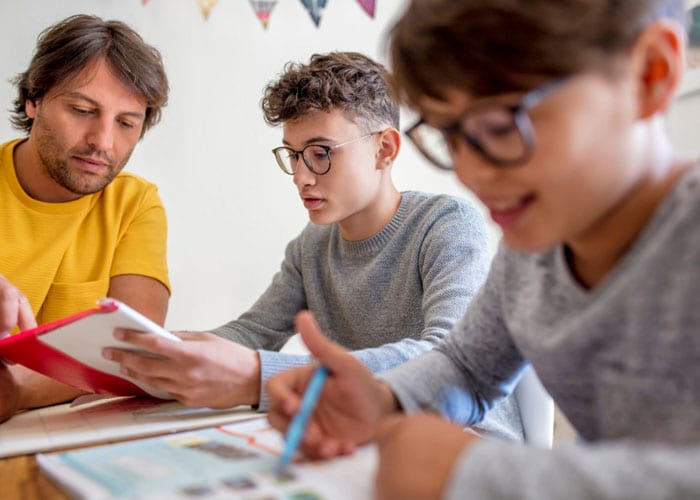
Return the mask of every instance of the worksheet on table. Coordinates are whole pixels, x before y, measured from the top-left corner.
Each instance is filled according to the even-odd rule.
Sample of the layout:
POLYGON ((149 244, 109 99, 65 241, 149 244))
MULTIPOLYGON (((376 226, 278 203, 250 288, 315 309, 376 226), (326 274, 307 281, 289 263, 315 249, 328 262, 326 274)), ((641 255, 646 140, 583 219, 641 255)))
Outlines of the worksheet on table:
POLYGON ((324 461, 309 461, 300 456, 282 472, 278 470, 279 458, 284 442, 281 433, 270 427, 265 418, 261 418, 215 427, 65 452, 36 455, 40 468, 74 498, 95 500, 119 497, 144 499, 184 499, 196 497, 221 498, 318 500, 322 499, 347 500, 372 497, 377 458, 375 446, 363 446, 352 455, 324 461))
POLYGON ((86 396, 78 399, 87 402, 76 404, 69 403, 37 409, 18 414, 0 425, 0 458, 124 440, 150 436, 224 424, 262 415, 245 406, 224 410, 204 409, 189 409, 179 402, 137 397, 112 397, 86 396))

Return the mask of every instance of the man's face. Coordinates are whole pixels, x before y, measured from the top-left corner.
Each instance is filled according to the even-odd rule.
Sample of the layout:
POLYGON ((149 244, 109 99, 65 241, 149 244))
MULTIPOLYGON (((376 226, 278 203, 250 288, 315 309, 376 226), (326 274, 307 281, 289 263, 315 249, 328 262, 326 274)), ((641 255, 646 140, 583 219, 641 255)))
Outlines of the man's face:
POLYGON ((29 142, 33 143, 42 170, 53 182, 44 182, 39 198, 48 201, 66 201, 99 191, 109 184, 124 167, 141 135, 146 109, 146 101, 121 82, 104 61, 102 60, 88 66, 74 78, 51 89, 37 102, 26 101, 26 113, 33 121, 29 142))

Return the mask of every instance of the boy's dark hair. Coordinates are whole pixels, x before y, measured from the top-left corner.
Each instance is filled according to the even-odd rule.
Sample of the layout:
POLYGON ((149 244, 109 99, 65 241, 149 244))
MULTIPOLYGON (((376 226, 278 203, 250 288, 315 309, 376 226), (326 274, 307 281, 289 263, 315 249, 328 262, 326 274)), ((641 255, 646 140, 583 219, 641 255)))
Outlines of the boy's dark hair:
POLYGON ((277 125, 300 118, 310 113, 319 111, 328 112, 335 109, 340 109, 351 119, 367 130, 378 125, 390 124, 394 127, 399 128, 399 108, 392 96, 388 72, 384 66, 361 54, 353 52, 334 52, 326 54, 313 54, 308 64, 287 63, 279 79, 268 84, 261 103, 265 121, 271 125, 277 125))
POLYGON ((392 67, 398 94, 402 100, 416 107, 422 95, 441 98, 447 88, 465 90, 475 96, 486 96, 512 91, 528 90, 548 78, 560 77, 593 68, 610 69, 615 60, 629 49, 646 25, 654 19, 669 18, 685 22, 685 0, 412 0, 408 8, 391 31, 390 48, 392 67))
POLYGON ((27 99, 34 101, 40 99, 56 85, 60 85, 74 77, 85 68, 103 57, 117 77, 136 93, 145 99, 147 106, 142 134, 160 120, 161 108, 166 105, 169 88, 160 53, 154 48, 146 44, 138 33, 120 21, 105 21, 98 17, 87 15, 74 15, 46 29, 39 35, 36 50, 28 68, 13 80, 18 92, 14 105, 11 122, 15 128, 29 132, 34 121, 26 115, 25 104, 27 99))

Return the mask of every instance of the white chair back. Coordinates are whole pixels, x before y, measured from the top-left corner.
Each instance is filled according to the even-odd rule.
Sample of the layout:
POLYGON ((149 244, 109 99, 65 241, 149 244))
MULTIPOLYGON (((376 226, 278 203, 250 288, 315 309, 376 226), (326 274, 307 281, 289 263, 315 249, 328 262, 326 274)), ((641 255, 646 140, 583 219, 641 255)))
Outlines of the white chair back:
POLYGON ((553 440, 554 416, 554 404, 551 397, 542 385, 533 368, 529 366, 523 374, 514 391, 519 404, 526 444, 543 448, 551 448, 553 440))

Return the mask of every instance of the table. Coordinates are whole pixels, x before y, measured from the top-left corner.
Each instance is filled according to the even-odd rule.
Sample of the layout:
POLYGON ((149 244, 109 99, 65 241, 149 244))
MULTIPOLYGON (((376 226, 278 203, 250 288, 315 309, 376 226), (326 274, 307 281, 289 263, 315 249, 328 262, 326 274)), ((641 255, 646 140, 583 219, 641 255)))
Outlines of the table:
POLYGON ((2 498, 10 500, 65 500, 70 498, 40 472, 34 455, 24 455, 4 459, 0 459, 0 483, 2 487, 2 498))
POLYGON ((227 410, 190 409, 177 402, 138 398, 99 398, 77 406, 67 403, 33 410, 21 413, 0 425, 0 458, 0 477, 0 499, 5 500, 63 500, 68 498, 39 468, 34 452, 71 449, 197 428, 213 426, 261 415, 246 406, 227 410))

